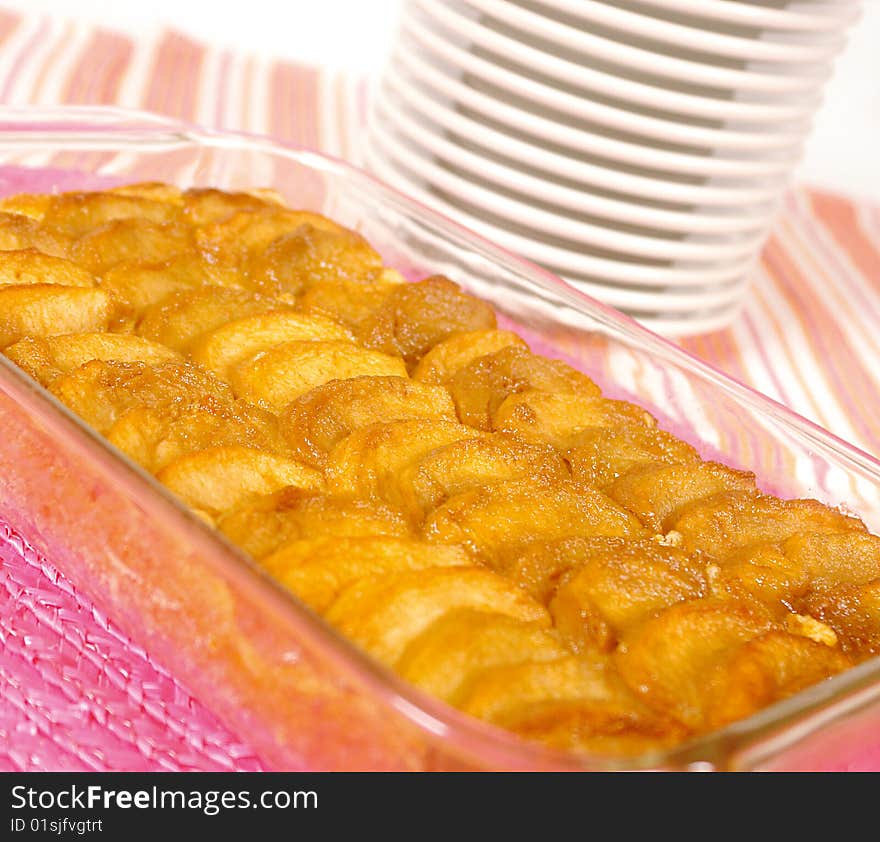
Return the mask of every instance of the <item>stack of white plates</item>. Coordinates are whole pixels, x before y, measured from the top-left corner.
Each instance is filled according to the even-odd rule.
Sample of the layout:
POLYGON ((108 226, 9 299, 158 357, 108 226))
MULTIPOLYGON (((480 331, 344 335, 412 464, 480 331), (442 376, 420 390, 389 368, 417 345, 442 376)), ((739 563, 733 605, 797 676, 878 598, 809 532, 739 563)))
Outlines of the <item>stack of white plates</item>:
POLYGON ((602 0, 406 0, 395 50, 373 96, 366 163, 379 175, 492 240, 552 270, 581 289, 669 334, 705 332, 728 324, 738 309, 779 199, 798 160, 833 59, 843 46, 846 27, 858 16, 860 0, 602 0))

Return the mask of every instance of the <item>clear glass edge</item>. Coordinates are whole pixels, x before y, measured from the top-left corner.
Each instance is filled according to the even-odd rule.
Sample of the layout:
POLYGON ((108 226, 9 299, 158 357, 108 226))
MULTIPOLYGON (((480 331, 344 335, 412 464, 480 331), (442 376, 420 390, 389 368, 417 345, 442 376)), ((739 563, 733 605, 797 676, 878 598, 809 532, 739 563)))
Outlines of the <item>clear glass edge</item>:
MULTIPOLYGON (((394 694, 388 702, 422 731, 443 730, 445 742, 465 756, 475 756, 521 768, 707 770, 756 768, 833 721, 849 716, 880 700, 880 658, 874 658, 731 725, 668 750, 624 758, 574 754, 523 743, 497 729, 463 715, 419 691, 364 654, 260 570, 245 555, 178 503, 160 484, 0 355, 0 378, 36 412, 72 436, 77 444, 114 471, 121 467, 135 493, 148 487, 154 501, 201 549, 221 557, 276 615, 282 614, 300 630, 327 644, 332 655, 368 689, 381 695, 394 694)), ((169 117, 132 109, 98 106, 68 106, 62 107, 0 106, 0 148, 20 148, 22 143, 44 141, 91 149, 179 143, 243 149, 288 157, 302 165, 358 182, 385 202, 415 216, 429 219, 491 260, 513 269, 538 287, 548 289, 620 339, 696 375, 742 403, 771 417, 795 436, 832 453, 843 468, 854 469, 880 486, 880 461, 768 397, 743 384, 532 263, 510 253, 345 161, 261 135, 203 128, 169 117)))

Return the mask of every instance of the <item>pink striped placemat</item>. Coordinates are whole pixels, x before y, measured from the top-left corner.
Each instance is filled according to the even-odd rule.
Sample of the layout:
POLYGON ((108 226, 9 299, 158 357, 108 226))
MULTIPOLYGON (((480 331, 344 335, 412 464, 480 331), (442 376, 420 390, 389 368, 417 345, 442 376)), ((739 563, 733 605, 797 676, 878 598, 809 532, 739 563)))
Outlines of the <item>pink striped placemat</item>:
MULTIPOLYGON (((51 565, 3 528, 0 519, 0 770, 73 769, 260 769, 264 766, 243 741, 230 732, 81 595, 51 565)), ((765 251, 745 308, 731 328, 679 342, 684 348, 871 453, 880 453, 880 419, 875 415, 880 374, 880 207, 801 187, 792 191, 765 251)), ((203 46, 174 31, 157 32, 135 42, 121 34, 68 21, 0 12, 0 102, 7 104, 111 104, 146 109, 214 127, 270 134, 288 142, 358 161, 357 133, 363 124, 368 93, 366 82, 321 69, 203 46)))

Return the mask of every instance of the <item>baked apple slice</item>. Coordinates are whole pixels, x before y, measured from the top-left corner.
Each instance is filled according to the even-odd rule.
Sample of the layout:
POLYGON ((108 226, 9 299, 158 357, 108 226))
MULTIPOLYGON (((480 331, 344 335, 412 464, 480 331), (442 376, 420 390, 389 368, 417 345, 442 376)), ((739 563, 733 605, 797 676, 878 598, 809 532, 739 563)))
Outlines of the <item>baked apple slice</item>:
POLYGON ((190 345, 189 353, 193 360, 216 373, 221 378, 228 379, 230 368, 239 362, 282 343, 293 341, 353 341, 353 336, 345 327, 326 317, 287 311, 255 314, 228 322, 203 334, 190 345))
POLYGON ((569 472, 565 463, 558 453, 548 446, 524 441, 506 433, 490 433, 479 437, 460 440, 435 448, 404 467, 394 476, 388 476, 383 488, 383 496, 409 513, 414 520, 421 521, 425 515, 449 498, 469 489, 508 480, 531 480, 540 485, 567 480, 569 472))
POLYGON ((493 429, 512 432, 531 440, 546 442, 563 451, 567 450, 577 441, 584 430, 598 427, 613 428, 636 425, 653 428, 655 424, 654 418, 642 408, 628 402, 587 396, 575 393, 557 393, 528 390, 509 395, 494 412, 490 413, 490 421, 493 429))
POLYGON ((80 236, 70 247, 69 254, 71 259, 95 275, 101 275, 114 266, 124 261, 138 260, 148 263, 156 263, 168 260, 176 255, 194 250, 194 245, 191 230, 175 222, 156 222, 141 218, 112 220, 80 236))
POLYGON ((157 479, 185 502, 191 508, 214 517, 240 504, 251 495, 266 494, 291 485, 308 489, 320 489, 324 482, 319 472, 292 459, 253 448, 237 446, 208 448, 180 457, 167 465, 157 473, 157 479))
POLYGON ((261 296, 247 290, 230 287, 209 287, 205 286, 173 292, 145 309, 134 331, 139 335, 181 351, 188 350, 190 344, 202 335, 229 322, 252 315, 293 309, 287 303, 261 296))
POLYGON ((469 331, 454 334, 438 343, 420 359, 413 372, 414 379, 433 384, 444 384, 458 372, 477 359, 508 347, 517 347, 528 351, 526 343, 516 334, 510 331, 491 328, 490 329, 469 331))
POLYGON ((549 359, 532 353, 525 348, 512 344, 497 351, 477 358, 458 370, 445 384, 454 399, 459 417, 462 422, 483 430, 491 430, 496 411, 508 396, 529 390, 560 394, 573 394, 589 397, 600 397, 600 389, 587 376, 561 361, 549 359))
POLYGON ((783 500, 772 496, 732 490, 680 507, 670 526, 680 535, 685 547, 722 559, 740 548, 754 544, 783 541, 799 533, 830 534, 848 532, 865 532, 866 528, 861 521, 811 499, 783 500))
POLYGON ((577 651, 596 649, 609 651, 643 623, 676 603, 697 599, 705 595, 706 587, 700 563, 675 547, 665 546, 653 539, 593 538, 564 545, 569 552, 578 555, 577 562, 560 576, 549 606, 555 625, 564 639, 577 651))
POLYGON ((667 464, 692 464, 699 461, 699 456, 694 448, 665 431, 638 423, 631 423, 614 428, 602 427, 586 428, 577 433, 566 455, 574 479, 605 490, 618 478, 634 470, 667 464))
POLYGON ((382 259, 360 234, 347 229, 334 230, 305 223, 297 228, 274 239, 265 248, 252 250, 243 267, 247 286, 263 294, 275 296, 298 295, 315 284, 326 281, 352 281, 367 284, 377 279, 383 271, 382 259))
POLYGON ((351 342, 334 340, 317 341, 291 341, 282 343, 238 362, 229 369, 229 379, 237 395, 280 412, 286 405, 308 391, 329 381, 367 375, 407 377, 406 367, 400 358, 361 347, 351 342))
POLYGON ((172 362, 150 365, 143 363, 93 360, 68 373, 55 378, 49 385, 49 390, 72 411, 104 435, 124 413, 136 407, 148 407, 160 410, 170 406, 199 405, 207 398, 222 403, 231 404, 234 400, 231 388, 209 372, 196 365, 184 362, 172 362))
POLYGON ((396 671, 405 679, 437 697, 454 704, 461 688, 490 667, 557 660, 571 654, 553 633, 542 625, 491 612, 471 609, 462 609, 448 612, 429 626, 409 644, 395 666, 396 671))
POLYGON ((439 419, 412 419, 373 424, 356 430, 340 441, 330 453, 326 468, 328 486, 337 493, 354 494, 364 498, 393 496, 396 478, 404 468, 435 449, 457 441, 476 438, 481 435, 478 431, 451 421, 439 419))
POLYGON ((68 257, 73 238, 56 229, 43 226, 40 221, 19 213, 0 212, 0 251, 13 250, 35 249, 44 254, 64 258, 68 257))
POLYGON ((434 567, 357 581, 344 590, 326 612, 326 619, 342 633, 380 661, 392 667, 402 656, 408 645, 438 619, 449 612, 464 609, 487 611, 546 626, 551 624, 545 608, 503 577, 483 567, 464 567, 434 567))
POLYGON ((96 332, 107 332, 123 314, 122 308, 112 296, 102 289, 82 286, 63 286, 55 284, 27 284, 23 285, 0 285, 0 350, 28 336, 47 337, 73 333, 96 332))
POLYGON ((136 407, 123 414, 106 433, 107 439, 130 457, 152 473, 158 472, 177 459, 192 453, 214 447, 244 446, 286 456, 286 449, 278 427, 277 418, 267 411, 241 400, 230 403, 220 402, 206 398, 201 402, 178 405, 174 404, 159 409, 152 407, 136 407))
POLYGON ((351 497, 342 497, 295 487, 289 487, 273 493, 250 499, 226 513, 218 521, 218 528, 234 543, 259 560, 291 541, 328 537, 415 537, 406 518, 398 511, 378 501, 363 500, 351 497))
POLYGON ((98 282, 94 275, 72 261, 61 257, 43 253, 35 248, 0 251, 0 287, 9 286, 24 286, 34 284, 51 284, 74 287, 93 287, 98 282))
POLYGON ((706 689, 713 671, 719 664, 723 664, 740 645, 771 629, 772 625, 768 614, 755 603, 726 599, 707 598, 678 603, 668 608, 658 616, 642 624, 614 655, 621 676, 628 686, 651 707, 674 718, 693 730, 705 730, 712 721, 713 699, 706 689))
POLYGON ((768 631, 744 643, 733 651, 726 660, 705 676, 705 719, 702 727, 712 730, 748 716, 767 706, 824 680, 852 665, 850 659, 837 648, 820 643, 803 636, 781 631, 768 631))
POLYGON ((451 497, 428 516, 423 526, 423 533, 430 542, 465 544, 481 559, 497 569, 505 569, 510 559, 530 543, 576 536, 640 536, 645 530, 635 517, 597 490, 567 481, 538 484, 532 481, 508 481, 469 490, 451 497))
POLYGON ((56 377, 69 373, 90 361, 141 362, 148 365, 155 365, 167 362, 182 362, 183 358, 178 352, 157 343, 129 334, 105 333, 74 333, 51 337, 40 337, 28 336, 5 349, 4 354, 13 362, 44 386, 52 382, 56 377))
POLYGON ((364 375, 345 379, 335 379, 311 389, 288 404, 281 414, 282 429, 294 456, 318 467, 323 467, 331 450, 343 439, 355 431, 375 423, 422 419, 443 419, 455 422, 455 410, 448 393, 440 387, 414 381, 405 377, 364 375))
POLYGON ((381 303, 358 327, 358 337, 365 346, 387 354, 402 357, 410 370, 433 346, 456 333, 467 331, 491 329, 496 327, 495 314, 491 306, 479 299, 462 292, 459 286, 443 276, 433 276, 421 281, 396 285, 381 303))
POLYGON ((210 262, 196 250, 186 250, 160 262, 148 262, 138 258, 118 262, 101 275, 100 286, 126 305, 131 310, 135 323, 141 319, 147 309, 173 293, 182 292, 202 287, 227 287, 238 288, 242 287, 240 275, 233 268, 210 262))
POLYGON ((465 568, 472 565, 472 560, 463 549, 456 547, 436 547, 416 540, 386 536, 364 536, 302 539, 289 542, 262 560, 261 565, 274 577, 318 613, 325 613, 346 589, 358 582, 375 582, 393 575, 430 569, 465 568))
POLYGON ((756 493, 754 474, 732 469, 719 463, 710 461, 679 464, 654 466, 632 471, 615 481, 608 489, 609 496, 633 513, 647 526, 657 532, 666 532, 675 520, 678 512, 683 510, 689 504, 726 491, 756 493))

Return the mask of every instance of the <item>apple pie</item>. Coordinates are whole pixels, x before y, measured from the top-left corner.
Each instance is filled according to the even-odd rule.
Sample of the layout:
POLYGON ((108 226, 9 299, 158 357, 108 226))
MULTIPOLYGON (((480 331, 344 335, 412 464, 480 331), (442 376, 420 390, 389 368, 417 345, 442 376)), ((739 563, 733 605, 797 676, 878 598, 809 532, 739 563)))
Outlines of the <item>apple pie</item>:
POLYGON ((630 755, 665 747, 726 725, 880 652, 880 541, 856 518, 810 499, 783 500, 760 491, 752 474, 701 457, 697 449, 660 428, 650 413, 633 403, 606 398, 592 379, 564 362, 535 354, 517 333, 499 327, 493 309, 442 275, 405 282, 359 234, 315 213, 290 209, 273 191, 227 192, 148 183, 97 192, 13 196, 0 201, 0 349, 13 362, 359 647, 421 689, 488 723, 562 750, 630 755))

